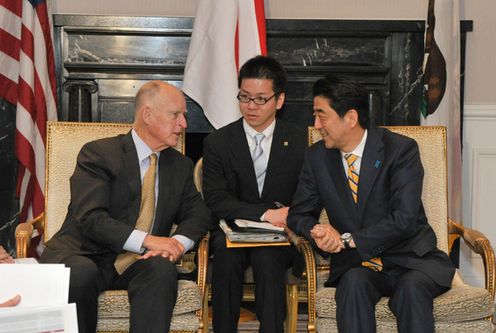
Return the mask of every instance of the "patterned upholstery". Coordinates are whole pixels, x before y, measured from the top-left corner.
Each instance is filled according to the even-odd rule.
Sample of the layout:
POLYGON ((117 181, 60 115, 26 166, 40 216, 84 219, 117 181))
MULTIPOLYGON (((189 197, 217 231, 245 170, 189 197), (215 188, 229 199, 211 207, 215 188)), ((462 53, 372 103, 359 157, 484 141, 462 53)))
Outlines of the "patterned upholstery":
MULTIPOLYGON (((75 168, 77 155, 84 144, 90 141, 126 133, 132 128, 130 124, 63 122, 48 122, 47 131, 47 150, 45 192, 46 190, 46 205, 44 214, 40 219, 45 231, 44 236, 46 242, 56 233, 64 221, 70 197, 69 179, 75 168)), ((206 250, 208 241, 203 240, 199 251, 198 284, 192 281, 184 280, 179 280, 178 296, 171 325, 171 331, 178 332, 198 332, 201 327, 202 303, 202 298, 204 294, 204 283, 206 267, 206 250)), ((123 290, 104 291, 99 297, 98 322, 97 332, 127 332, 129 328, 129 305, 127 291, 123 290)), ((22 226, 20 230, 16 230, 16 245, 19 257, 25 256, 28 236, 22 233, 22 226)), ((177 150, 184 153, 184 132, 178 143, 177 150)), ((178 272, 191 271, 191 267, 178 267, 178 272)), ((183 260, 186 266, 191 266, 191 261, 187 258, 183 260)))
MULTIPOLYGON (((102 293, 99 298, 98 321, 97 332, 127 331, 129 324, 129 305, 127 292, 124 290, 111 290, 102 293)), ((194 312, 200 309, 202 305, 199 289, 195 282, 185 280, 179 280, 178 296, 174 310, 174 314, 171 325, 171 331, 198 331, 199 327, 199 321, 194 312)))
MULTIPOLYGON (((491 249, 475 249, 484 256, 484 262, 487 262, 486 273, 487 278, 486 289, 472 287, 464 283, 458 271, 452 283, 452 289, 434 300, 435 332, 492 332, 493 327, 490 320, 494 310, 494 255, 491 249)), ((421 158, 425 172, 422 198, 429 222, 436 234, 439 248, 447 253, 449 249, 448 238, 448 226, 452 226, 448 221, 446 143, 446 131, 445 127, 408 126, 404 127, 387 127, 393 131, 414 138, 419 145, 421 158), (442 178, 446 181, 437 181, 442 178), (440 161, 439 156, 444 157, 440 161)), ((320 256, 312 254, 308 242, 300 240, 299 245, 302 251, 307 253, 307 271, 309 287, 309 320, 308 327, 310 332, 337 332, 336 317, 335 288, 325 288, 323 284, 328 275, 328 270, 317 270, 312 266, 312 262, 322 265, 323 260, 320 256)), ((389 298, 382 298, 376 306, 377 332, 397 332, 395 318, 388 306, 389 298)), ((485 244, 488 240, 481 234, 477 232, 468 236, 466 241, 471 242, 470 238, 476 238, 476 245, 468 244, 473 248, 477 248, 479 241, 485 244)), ((309 145, 321 139, 319 132, 313 128, 309 128, 309 145)), ((324 211, 320 218, 320 223, 330 223, 324 211)), ((471 230, 458 226, 464 238, 471 230)))

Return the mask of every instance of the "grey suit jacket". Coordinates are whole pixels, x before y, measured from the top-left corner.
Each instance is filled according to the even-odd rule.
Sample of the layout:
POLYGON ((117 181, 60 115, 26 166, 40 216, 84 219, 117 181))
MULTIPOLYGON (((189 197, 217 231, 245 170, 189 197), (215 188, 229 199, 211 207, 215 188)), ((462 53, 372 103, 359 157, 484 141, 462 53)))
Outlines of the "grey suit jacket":
MULTIPOLYGON (((133 230, 139 213, 141 198, 141 185, 139 165, 136 149, 130 133, 125 135, 93 141, 84 146, 78 156, 76 169, 70 180, 71 198, 66 218, 61 228, 48 243, 41 258, 42 262, 57 262, 70 255, 83 255, 97 257, 111 264, 121 251, 125 242, 133 230)), ((172 148, 161 151, 159 162, 159 185, 154 225, 152 235, 169 236, 173 223, 179 224, 175 232, 196 241, 208 232, 211 222, 210 213, 193 184, 192 172, 193 168, 192 161, 172 148)))
POLYGON ((358 192, 358 204, 354 203, 343 166, 340 151, 336 149, 326 149, 323 142, 319 142, 310 147, 306 156, 299 181, 297 193, 288 218, 288 226, 298 234, 303 235, 315 245, 310 235, 310 231, 317 222, 321 209, 325 208, 331 223, 340 233, 351 232, 358 249, 346 250, 331 255, 331 270, 328 285, 335 285, 341 275, 349 269, 360 265, 361 261, 380 256, 383 261, 424 272, 442 286, 450 286, 454 272, 454 268, 446 254, 436 248, 436 237, 426 218, 421 198, 423 179, 424 174, 417 143, 409 138, 380 128, 369 130, 360 169, 358 192))

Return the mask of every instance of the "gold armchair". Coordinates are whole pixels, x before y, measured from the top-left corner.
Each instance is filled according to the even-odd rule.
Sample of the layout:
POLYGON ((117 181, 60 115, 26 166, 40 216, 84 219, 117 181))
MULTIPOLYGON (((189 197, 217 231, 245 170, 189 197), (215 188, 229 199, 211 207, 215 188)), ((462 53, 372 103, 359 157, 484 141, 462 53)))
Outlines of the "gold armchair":
MULTIPOLYGON (((47 133, 45 196, 45 211, 32 221, 20 224, 16 230, 16 244, 17 256, 21 258, 26 257, 29 244, 34 227, 44 229, 43 236, 45 243, 56 233, 63 223, 67 210, 70 198, 69 179, 75 168, 77 155, 84 144, 93 140, 125 133, 131 129, 131 124, 52 122, 48 122, 47 133)), ((208 257, 208 238, 204 237, 200 242, 197 254, 198 261, 197 266, 198 274, 196 283, 188 280, 179 280, 178 295, 171 324, 171 332, 202 332, 202 306, 205 293, 206 269, 208 257)), ((109 290, 100 294, 99 301, 97 332, 127 332, 129 328, 129 307, 127 291, 123 290, 109 290)), ((195 266, 194 259, 194 254, 187 254, 178 265, 178 271, 183 271, 195 266)), ((176 148, 184 154, 184 132, 176 148)))
MULTIPOLYGON (((430 223, 436 234, 439 248, 448 254, 455 238, 462 237, 467 245, 476 253, 482 256, 485 270, 485 289, 473 287, 464 283, 459 272, 456 273, 452 285, 452 289, 434 300, 435 332, 492 332, 492 325, 491 321, 494 308, 495 282, 494 262, 494 253, 488 239, 480 232, 467 228, 448 219, 446 140, 446 131, 445 127, 406 126, 404 127, 387 127, 392 131, 408 136, 416 140, 419 146, 425 173, 422 197, 425 209, 430 223)), ((323 260, 314 252, 310 244, 304 238, 297 238, 296 244, 305 257, 308 294, 308 322, 307 327, 309 332, 337 332, 336 321, 336 304, 334 298, 335 288, 324 288, 323 283, 328 276, 329 266, 322 266, 323 260)), ((388 306, 388 298, 382 298, 376 306, 377 332, 397 332, 395 318, 388 306)), ((309 131, 309 145, 321 139, 319 132, 311 127, 309 131)), ((325 211, 321 216, 320 223, 329 223, 325 211)))

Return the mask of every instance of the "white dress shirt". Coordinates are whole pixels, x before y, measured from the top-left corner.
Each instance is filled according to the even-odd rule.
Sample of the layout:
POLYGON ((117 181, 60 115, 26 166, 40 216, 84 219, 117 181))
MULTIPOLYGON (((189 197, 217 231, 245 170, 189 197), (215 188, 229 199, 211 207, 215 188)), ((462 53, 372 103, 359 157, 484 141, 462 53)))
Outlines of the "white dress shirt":
POLYGON ((358 157, 354 164, 353 165, 355 169, 358 176, 360 172, 361 162, 364 150, 367 137, 367 130, 365 130, 361 142, 357 145, 353 151, 349 152, 345 152, 341 151, 342 158, 342 162, 344 167, 346 177, 348 177, 348 169, 349 167, 347 162, 344 156, 351 153, 352 154, 358 156, 358 157))
MULTIPOLYGON (((272 123, 262 132, 258 132, 254 129, 247 123, 245 119, 243 119, 243 128, 244 128, 247 140, 249 146, 250 154, 252 153, 256 145, 255 134, 262 133, 266 137, 262 140, 261 145, 263 152, 263 157, 266 158, 266 162, 268 165, 268 160, 270 155, 271 147, 276 120, 274 119, 272 123)), ((260 221, 265 221, 265 213, 260 217, 260 221)))

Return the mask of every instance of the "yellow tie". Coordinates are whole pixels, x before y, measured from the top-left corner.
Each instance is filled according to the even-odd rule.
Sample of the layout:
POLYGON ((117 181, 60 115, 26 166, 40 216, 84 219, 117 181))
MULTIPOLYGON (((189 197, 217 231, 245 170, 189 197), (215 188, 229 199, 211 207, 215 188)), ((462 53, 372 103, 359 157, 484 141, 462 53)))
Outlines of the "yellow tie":
MULTIPOLYGON (((358 190, 359 176, 354 166, 354 164, 358 158, 358 156, 353 154, 347 154, 344 156, 349 166, 348 171, 348 182, 355 204, 357 203, 358 199, 358 190)), ((368 260, 362 262, 362 266, 366 267, 375 271, 381 271, 383 267, 382 261, 379 257, 375 257, 368 260)))
POLYGON ((347 154, 346 153, 345 158, 348 164, 348 183, 355 203, 357 203, 358 197, 358 188, 359 176, 354 166, 354 164, 358 158, 358 156, 353 154, 347 154))
MULTIPOLYGON (((141 192, 141 203, 139 215, 135 227, 137 229, 145 232, 149 232, 152 224, 155 207, 155 178, 157 162, 157 155, 153 152, 150 156, 150 165, 144 177, 141 192)), ((127 251, 118 255, 114 263, 114 266, 118 274, 122 274, 125 270, 137 260, 138 254, 127 251)))
POLYGON ((368 260, 362 262, 362 266, 366 267, 375 271, 381 271, 383 267, 382 261, 381 258, 377 257, 375 257, 368 260))

